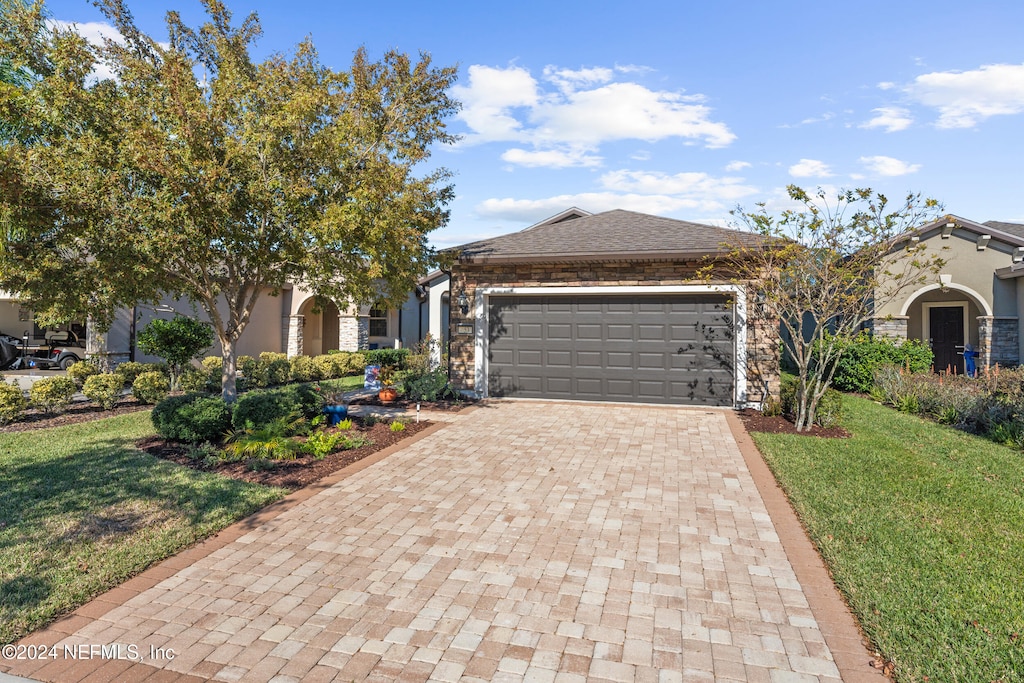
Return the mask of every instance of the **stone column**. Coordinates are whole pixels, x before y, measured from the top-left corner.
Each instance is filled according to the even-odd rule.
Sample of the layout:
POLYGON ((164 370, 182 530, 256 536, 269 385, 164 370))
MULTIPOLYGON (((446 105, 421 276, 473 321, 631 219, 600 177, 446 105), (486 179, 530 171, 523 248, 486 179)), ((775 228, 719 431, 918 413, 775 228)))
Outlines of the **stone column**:
POLYGON ((351 315, 339 315, 339 349, 343 351, 357 351, 361 349, 359 342, 359 326, 357 316, 351 315))
POLYGON ((979 333, 978 355, 977 364, 979 368, 998 364, 1004 366, 1015 366, 1019 364, 1019 321, 1018 317, 998 316, 979 316, 977 320, 979 333))
POLYGON ((283 345, 286 355, 290 358, 296 356, 303 355, 304 350, 303 345, 303 331, 305 316, 301 315, 285 316, 283 328, 285 329, 285 337, 283 345))

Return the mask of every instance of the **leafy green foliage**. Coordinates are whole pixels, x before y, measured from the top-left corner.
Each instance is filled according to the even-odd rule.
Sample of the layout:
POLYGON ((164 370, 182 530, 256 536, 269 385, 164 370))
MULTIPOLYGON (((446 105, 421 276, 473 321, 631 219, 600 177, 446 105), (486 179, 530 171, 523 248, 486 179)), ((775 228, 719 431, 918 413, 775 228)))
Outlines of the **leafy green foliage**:
POLYGON ((458 394, 450 385, 447 374, 444 369, 439 368, 419 375, 412 373, 404 378, 402 383, 405 395, 411 400, 418 401, 432 401, 454 399, 458 398, 458 394))
POLYGON ((285 384, 290 380, 292 366, 286 354, 273 352, 262 352, 257 359, 245 355, 239 358, 239 366, 245 378, 248 388, 265 388, 285 384))
POLYGON ((166 374, 156 371, 151 371, 138 374, 132 384, 132 393, 135 398, 144 403, 151 404, 156 404, 162 401, 170 391, 170 383, 166 374))
POLYGON ((298 406, 289 403, 284 393, 279 391, 250 391, 240 396, 234 405, 232 411, 232 424, 235 429, 243 429, 248 425, 264 426, 287 416, 297 410, 298 406))
MULTIPOLYGON (((177 294, 191 300, 208 315, 224 353, 223 397, 235 400, 235 348, 261 295, 295 282, 308 282, 318 296, 331 301, 398 304, 435 259, 427 233, 446 224, 453 194, 448 170, 435 166, 423 176, 415 174, 438 145, 455 142, 445 123, 459 106, 448 94, 457 69, 434 67, 425 53, 417 61, 393 50, 374 62, 359 48, 347 72, 322 65, 308 38, 290 55, 274 54, 257 63, 249 51, 262 30, 255 14, 236 26, 228 9, 219 0, 203 0, 209 20, 199 28, 186 26, 177 12, 167 13, 167 40, 155 40, 138 29, 122 0, 98 0, 99 7, 124 39, 95 47, 69 29, 58 27, 39 35, 37 50, 21 30, 0 35, 0 54, 38 77, 26 80, 12 108, 24 133, 0 147, 0 211, 11 238, 0 253, 0 288, 18 292, 44 322, 86 318, 109 324, 116 309, 177 294), (96 83, 85 77, 100 60, 114 72, 114 78, 96 83)), ((14 10, 15 23, 36 36, 30 10, 14 10)))
POLYGON ((70 378, 65 376, 46 377, 36 381, 29 390, 29 400, 35 406, 49 413, 61 411, 69 405, 77 388, 74 381, 70 378))
POLYGON ((827 339, 827 343, 836 344, 840 353, 836 365, 832 386, 842 391, 868 393, 874 384, 874 374, 876 369, 884 364, 903 368, 913 373, 927 371, 932 367, 933 355, 928 345, 922 341, 914 339, 897 341, 889 338, 881 337, 872 337, 864 332, 851 339, 827 339))
POLYGON ((187 393, 196 392, 212 392, 216 390, 219 385, 219 376, 212 378, 209 373, 202 369, 198 369, 191 365, 185 365, 178 379, 178 388, 182 391, 187 393))
POLYGON ((213 397, 201 394, 187 394, 168 397, 155 406, 151 414, 154 427, 162 438, 190 443, 199 443, 205 441, 220 441, 222 437, 231 427, 231 409, 222 397, 213 397))
POLYGON ((214 334, 210 324, 177 314, 174 318, 167 320, 158 318, 151 321, 137 336, 138 346, 146 353, 163 358, 169 363, 172 390, 177 389, 177 379, 183 368, 211 346, 214 340, 214 334))
POLYGON ((124 379, 122 375, 115 373, 104 373, 88 376, 84 383, 82 393, 89 399, 97 403, 105 410, 112 410, 121 397, 124 386, 124 379))
POLYGON ((17 419, 24 411, 28 405, 28 401, 20 387, 18 385, 0 381, 0 425, 5 425, 17 419))
MULTIPOLYGON (((818 402, 818 409, 815 414, 815 419, 813 423, 827 429, 841 425, 843 416, 843 394, 831 388, 824 392, 818 402)), ((800 384, 797 378, 788 374, 782 376, 778 413, 792 418, 799 409, 799 398, 800 384)), ((770 409, 775 410, 774 405, 770 409)))
POLYGON ((331 377, 323 375, 323 366, 315 361, 314 357, 309 356, 299 355, 290 359, 290 378, 295 381, 302 382, 310 382, 322 379, 327 379, 331 377))
POLYGON ((314 458, 321 459, 334 450, 339 446, 340 442, 344 439, 344 435, 339 433, 331 433, 323 431, 319 431, 309 436, 302 446, 302 450, 307 453, 311 454, 314 458))
POLYGON ((382 369, 390 367, 396 370, 404 369, 406 362, 410 355, 409 349, 403 348, 381 348, 364 352, 363 354, 367 365, 375 364, 380 365, 382 369))
POLYGON ((400 432, 406 430, 406 425, 402 422, 396 420, 391 423, 389 427, 390 431, 395 432, 400 432))

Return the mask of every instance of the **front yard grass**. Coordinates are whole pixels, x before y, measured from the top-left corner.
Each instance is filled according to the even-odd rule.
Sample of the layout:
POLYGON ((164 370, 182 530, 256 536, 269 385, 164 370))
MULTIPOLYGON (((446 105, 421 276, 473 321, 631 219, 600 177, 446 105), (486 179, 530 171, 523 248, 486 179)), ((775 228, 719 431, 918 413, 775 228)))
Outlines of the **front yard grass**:
POLYGON ((898 681, 1024 681, 1024 453, 848 395, 844 397, 851 439, 820 439, 811 437, 754 433, 753 437, 831 569, 836 581, 877 650, 894 663, 898 681))
POLYGON ((133 446, 134 440, 153 433, 149 410, 81 424, 22 433, 0 434, 0 643, 9 643, 145 569, 149 565, 195 543, 282 496, 284 491, 194 471, 142 453, 133 446))

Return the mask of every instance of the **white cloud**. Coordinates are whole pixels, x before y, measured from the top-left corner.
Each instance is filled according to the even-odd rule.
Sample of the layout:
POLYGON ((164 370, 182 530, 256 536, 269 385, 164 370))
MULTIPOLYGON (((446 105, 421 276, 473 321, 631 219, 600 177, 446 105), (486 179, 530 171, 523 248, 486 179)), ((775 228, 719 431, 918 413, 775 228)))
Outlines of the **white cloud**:
POLYGON ((623 194, 612 192, 590 192, 584 193, 558 195, 541 199, 494 198, 485 200, 475 207, 477 215, 486 219, 515 221, 529 224, 555 214, 572 206, 577 206, 595 213, 616 209, 630 210, 657 215, 664 215, 681 210, 697 210, 701 208, 701 202, 694 199, 659 195, 623 194))
POLYGON ((876 115, 867 122, 860 124, 859 128, 885 128, 885 132, 894 132, 906 129, 913 123, 913 118, 910 117, 908 110, 897 107, 880 107, 872 110, 876 115))
POLYGON ((921 168, 921 164, 909 164, 901 160, 886 156, 872 156, 868 157, 860 157, 859 162, 865 166, 868 171, 876 175, 887 176, 901 176, 917 172, 921 168))
MULTIPOLYGON (((55 19, 47 20, 47 24, 52 30, 74 32, 86 39, 92 46, 103 47, 105 38, 119 44, 125 44, 125 39, 112 25, 102 22, 93 22, 73 23, 55 19)), ((107 65, 102 63, 96 63, 91 75, 98 81, 116 79, 113 70, 107 65)))
POLYGON ((527 167, 565 168, 574 167, 592 167, 600 165, 602 158, 588 153, 586 149, 580 148, 536 150, 531 151, 518 148, 512 148, 501 154, 501 159, 509 163, 527 167))
POLYGON ((585 86, 608 83, 613 79, 614 74, 613 70, 601 67, 577 70, 559 69, 553 66, 546 66, 543 72, 545 79, 554 84, 562 91, 568 93, 585 86))
POLYGON ((732 202, 757 192, 756 188, 741 184, 743 179, 732 177, 713 177, 701 172, 685 172, 672 175, 658 172, 652 172, 619 170, 605 173, 599 181, 604 188, 621 192, 655 195, 688 196, 693 199, 720 206, 719 200, 732 202))
POLYGON ((739 171, 751 167, 751 163, 744 161, 732 161, 724 167, 727 172, 732 172, 739 171))
POLYGON ((719 217, 711 220, 722 221, 738 200, 757 193, 757 189, 743 184, 740 178, 711 176, 697 172, 670 174, 651 172, 616 170, 603 174, 600 179, 601 191, 559 195, 538 199, 493 198, 483 201, 474 208, 481 218, 527 222, 535 222, 572 206, 577 206, 593 212, 621 209, 631 210, 658 215, 664 215, 686 210, 689 219, 696 212, 719 217))
POLYGON ((889 90, 895 88, 896 84, 893 82, 884 81, 886 82, 881 82, 877 84, 877 87, 882 90, 889 90))
MULTIPOLYGON (((502 68, 473 65, 468 68, 468 85, 453 88, 453 95, 464 104, 459 116, 469 129, 462 143, 514 142, 535 147, 532 153, 522 150, 505 152, 514 160, 522 160, 534 165, 547 156, 558 165, 564 163, 572 150, 584 149, 595 154, 602 144, 623 140, 659 141, 669 138, 680 138, 689 143, 700 143, 709 148, 725 147, 737 139, 726 124, 713 120, 702 95, 685 95, 681 92, 652 90, 638 83, 616 81, 616 74, 635 73, 641 67, 591 68, 575 70, 546 67, 542 84, 527 69, 517 66, 502 68)), ((592 153, 586 159, 599 158, 592 153)))
POLYGON ((833 175, 828 164, 818 160, 808 159, 801 159, 797 164, 790 166, 789 171, 790 175, 797 178, 818 177, 829 177, 833 175))
POLYGON ((961 72, 955 71, 935 72, 918 76, 907 89, 910 96, 924 105, 937 108, 941 114, 936 124, 940 128, 969 128, 992 116, 1024 113, 1024 64, 993 64, 982 66, 978 69, 961 72))

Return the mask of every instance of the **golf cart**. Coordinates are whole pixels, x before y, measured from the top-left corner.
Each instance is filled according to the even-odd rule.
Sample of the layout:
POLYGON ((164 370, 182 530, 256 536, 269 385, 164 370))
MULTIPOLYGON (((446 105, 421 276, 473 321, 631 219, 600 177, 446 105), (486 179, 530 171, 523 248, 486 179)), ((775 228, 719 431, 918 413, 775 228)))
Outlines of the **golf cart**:
POLYGON ((66 369, 83 358, 85 349, 78 336, 70 330, 46 332, 44 344, 31 344, 28 331, 20 338, 0 332, 0 370, 23 369, 33 367, 41 369, 66 369))

